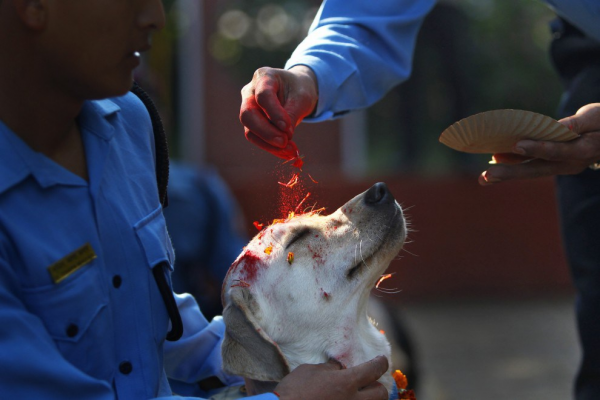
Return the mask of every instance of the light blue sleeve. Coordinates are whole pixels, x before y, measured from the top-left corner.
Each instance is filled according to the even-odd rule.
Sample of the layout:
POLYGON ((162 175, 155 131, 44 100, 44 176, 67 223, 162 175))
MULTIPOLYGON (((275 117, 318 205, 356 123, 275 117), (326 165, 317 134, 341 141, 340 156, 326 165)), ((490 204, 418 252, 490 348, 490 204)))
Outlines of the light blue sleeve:
POLYGON ((600 41, 600 1, 596 0, 546 0, 546 3, 559 15, 577 27, 589 36, 599 41, 600 41))
POLYGON ((62 355, 45 327, 42 320, 28 310, 20 298, 20 283, 14 271, 0 258, 0 398, 9 399, 78 400, 85 394, 85 400, 113 400, 115 395, 111 386, 108 382, 96 379, 86 374, 67 361, 62 355))
POLYGON ((304 120, 311 123, 341 116, 350 111, 367 107, 373 104, 392 88, 409 77, 417 35, 424 17, 434 6, 436 0, 324 0, 306 38, 296 49, 284 67, 288 69, 296 65, 306 65, 314 71, 318 81, 319 99, 314 116, 304 120))
MULTIPOLYGON (((216 317, 209 323, 202 314, 194 298, 189 293, 175 296, 184 326, 184 332, 182 338, 175 342, 165 342, 164 353, 165 370, 169 378, 184 383, 193 384, 210 377, 216 377, 227 386, 240 385, 244 383, 243 378, 225 373, 222 368, 221 345, 224 336, 225 326, 222 317, 216 317)), ((274 400, 278 398, 273 394, 269 393, 257 396, 245 397, 243 399, 264 400, 274 400)), ((194 395, 201 395, 201 393, 194 393, 194 395)), ((177 397, 178 400, 186 397, 177 397)))

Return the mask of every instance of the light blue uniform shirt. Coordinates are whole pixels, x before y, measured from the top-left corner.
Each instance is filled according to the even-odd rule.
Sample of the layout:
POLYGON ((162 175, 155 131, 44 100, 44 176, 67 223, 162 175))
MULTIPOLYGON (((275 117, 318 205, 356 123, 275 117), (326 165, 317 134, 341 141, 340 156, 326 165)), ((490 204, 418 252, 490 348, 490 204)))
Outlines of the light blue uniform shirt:
MULTIPOLYGON (((226 375, 221 369, 220 345, 225 325, 219 317, 208 324, 191 296, 185 295, 176 298, 184 324, 184 336, 178 342, 164 342, 169 323, 165 306, 150 269, 162 261, 173 265, 174 257, 158 197, 155 170, 154 142, 150 120, 144 105, 133 95, 129 94, 120 98, 86 102, 79 118, 90 180, 85 180, 31 149, 0 121, 0 397, 8 399, 126 399, 173 398, 167 377, 190 384, 214 375, 227 385, 241 383, 240 378, 226 375), (58 283, 51 278, 48 267, 88 243, 97 257, 58 283)), ((258 399, 277 399, 274 394, 252 397, 258 399)))
MULTIPOLYGON (((314 115, 304 121, 315 122, 342 116, 350 111, 368 107, 383 97, 387 92, 410 76, 416 38, 423 19, 435 4, 435 0, 324 0, 306 38, 296 49, 284 67, 288 69, 296 65, 306 65, 314 71, 318 81, 319 99, 314 115)), ((559 14, 592 37, 600 40, 600 0, 547 0, 548 4, 559 14)))

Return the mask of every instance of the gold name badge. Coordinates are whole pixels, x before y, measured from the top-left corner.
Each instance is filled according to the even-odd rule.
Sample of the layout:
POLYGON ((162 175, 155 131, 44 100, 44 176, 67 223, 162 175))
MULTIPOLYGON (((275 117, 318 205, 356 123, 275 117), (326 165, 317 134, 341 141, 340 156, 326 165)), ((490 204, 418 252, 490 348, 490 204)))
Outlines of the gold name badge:
POLYGON ((82 267, 97 257, 91 245, 88 243, 48 267, 48 270, 55 284, 57 284, 82 267))

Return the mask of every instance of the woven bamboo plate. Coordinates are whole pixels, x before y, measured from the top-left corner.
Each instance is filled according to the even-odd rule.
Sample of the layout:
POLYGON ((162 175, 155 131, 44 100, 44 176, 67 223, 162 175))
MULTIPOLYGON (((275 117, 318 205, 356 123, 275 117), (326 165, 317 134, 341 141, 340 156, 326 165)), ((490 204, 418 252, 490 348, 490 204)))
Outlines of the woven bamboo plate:
POLYGON ((511 153, 515 143, 523 139, 560 142, 567 141, 577 138, 577 134, 555 120, 542 114, 521 110, 504 109, 484 112, 470 116, 455 123, 446 129, 439 138, 440 142, 456 150, 471 153, 511 153))

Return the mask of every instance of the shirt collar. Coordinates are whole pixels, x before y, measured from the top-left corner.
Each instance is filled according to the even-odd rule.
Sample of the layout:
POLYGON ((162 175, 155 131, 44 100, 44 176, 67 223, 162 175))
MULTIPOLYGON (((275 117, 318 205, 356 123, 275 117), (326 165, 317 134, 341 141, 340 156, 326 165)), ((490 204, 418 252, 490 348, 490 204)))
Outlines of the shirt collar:
MULTIPOLYGON (((0 195, 29 176, 33 176, 41 187, 45 188, 56 184, 75 185, 86 185, 85 181, 75 175, 70 173, 44 155, 33 150, 19 137, 0 120, 0 195)), ((114 135, 114 129, 112 123, 112 116, 120 110, 120 106, 108 99, 102 100, 86 101, 78 118, 82 135, 91 133, 108 142, 114 135)), ((85 149, 87 154, 89 149, 85 149)))

